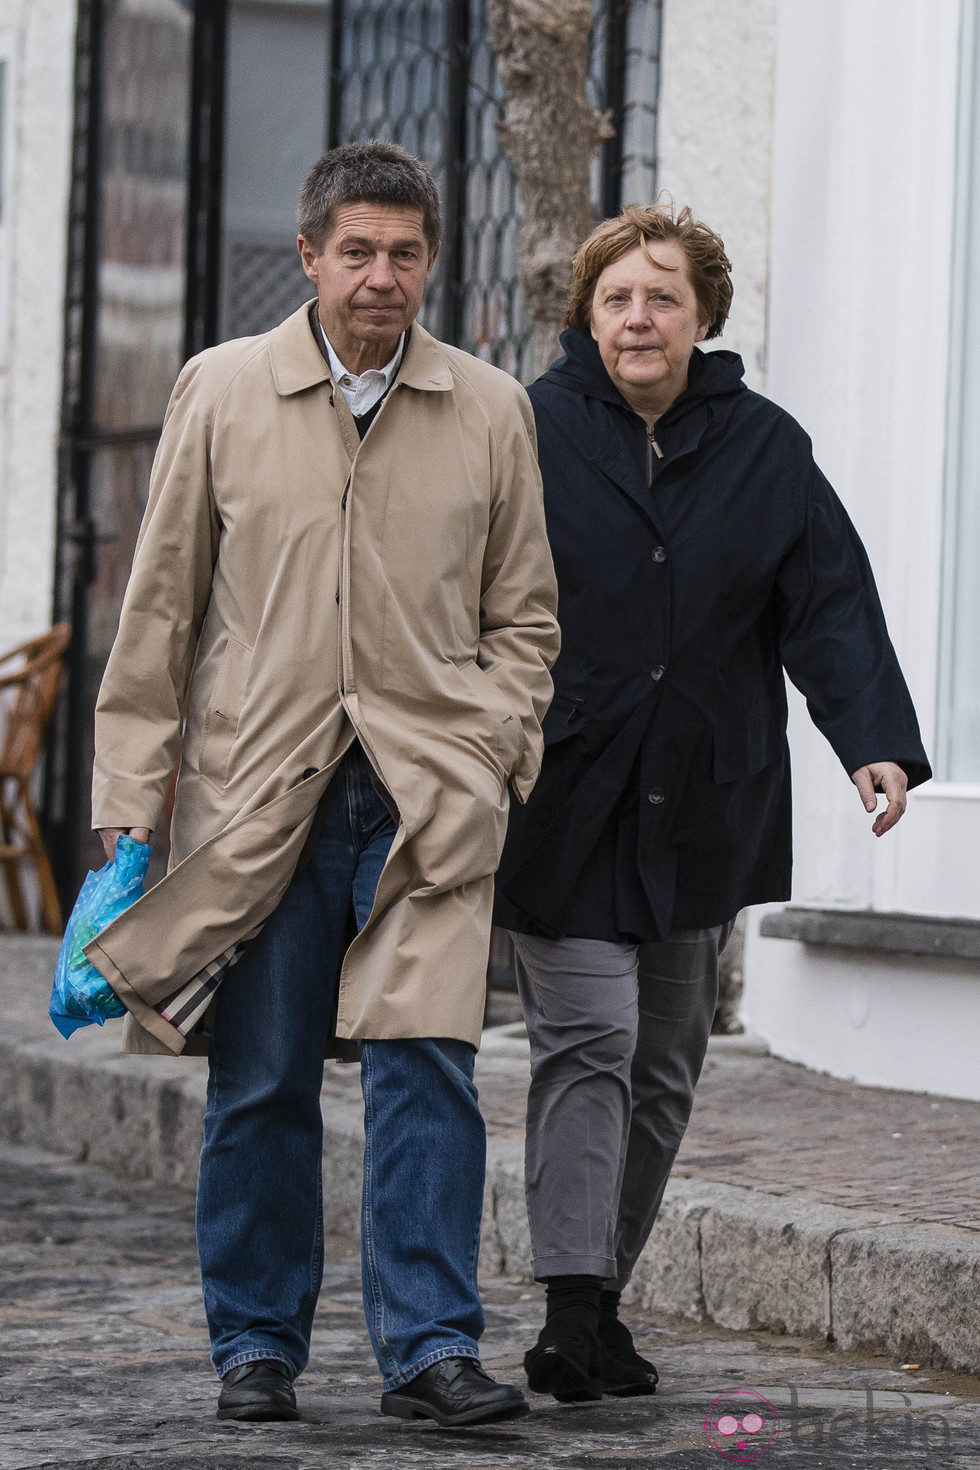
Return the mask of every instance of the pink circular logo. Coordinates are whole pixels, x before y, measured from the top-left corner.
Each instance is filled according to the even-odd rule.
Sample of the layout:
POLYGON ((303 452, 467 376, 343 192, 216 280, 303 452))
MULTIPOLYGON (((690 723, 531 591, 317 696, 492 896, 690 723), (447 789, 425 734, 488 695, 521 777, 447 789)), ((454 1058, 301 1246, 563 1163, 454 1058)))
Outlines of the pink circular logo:
POLYGON ((771 1451, 778 1436, 779 1420, 773 1405, 759 1394, 750 1389, 734 1389, 712 1400, 705 1415, 704 1428, 707 1442, 722 1458, 735 1463, 747 1463, 760 1459, 771 1451))

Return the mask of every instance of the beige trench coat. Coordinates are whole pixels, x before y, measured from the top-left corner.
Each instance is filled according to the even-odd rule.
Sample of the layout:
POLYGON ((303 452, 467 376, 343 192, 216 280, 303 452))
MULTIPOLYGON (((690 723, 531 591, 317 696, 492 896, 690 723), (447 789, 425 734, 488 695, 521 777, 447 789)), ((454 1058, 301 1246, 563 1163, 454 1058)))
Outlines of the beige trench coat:
POLYGON ((477 1045, 481 1028, 494 873, 503 846, 510 791, 525 800, 542 758, 540 723, 551 696, 550 667, 557 654, 556 589, 545 529, 531 409, 523 389, 509 376, 413 326, 399 375, 363 441, 313 336, 310 307, 303 307, 270 333, 212 348, 186 364, 169 406, 121 620, 97 704, 93 826, 157 826, 172 769, 180 752, 169 874, 85 949, 130 1011, 129 1050, 182 1051, 186 1040, 154 1008, 274 911, 291 878, 318 805, 345 750, 358 737, 398 810, 399 824, 369 920, 348 949, 339 983, 337 1038, 455 1037, 477 1045))

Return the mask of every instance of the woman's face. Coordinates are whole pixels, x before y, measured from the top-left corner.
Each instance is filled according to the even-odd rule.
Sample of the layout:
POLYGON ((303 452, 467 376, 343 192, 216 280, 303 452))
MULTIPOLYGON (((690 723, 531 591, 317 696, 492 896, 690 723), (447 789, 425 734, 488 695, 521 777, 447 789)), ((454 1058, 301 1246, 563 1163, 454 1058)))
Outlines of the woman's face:
POLYGON ((654 402, 662 412, 686 386, 688 366, 693 347, 706 336, 707 325, 699 321, 698 302, 688 274, 687 257, 680 243, 671 240, 649 243, 650 256, 639 246, 610 265, 598 277, 593 297, 591 331, 608 374, 628 402, 654 402))

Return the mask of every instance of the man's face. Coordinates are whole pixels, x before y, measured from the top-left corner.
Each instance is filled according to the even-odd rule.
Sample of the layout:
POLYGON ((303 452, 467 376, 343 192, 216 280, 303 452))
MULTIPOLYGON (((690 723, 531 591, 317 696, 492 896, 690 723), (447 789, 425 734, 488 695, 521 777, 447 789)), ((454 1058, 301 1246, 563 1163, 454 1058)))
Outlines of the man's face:
POLYGON ((393 355, 399 337, 415 318, 421 306, 424 287, 437 253, 427 243, 421 210, 367 202, 339 205, 332 229, 318 254, 301 235, 297 242, 307 276, 317 287, 320 319, 334 350, 352 372, 383 366, 393 355))

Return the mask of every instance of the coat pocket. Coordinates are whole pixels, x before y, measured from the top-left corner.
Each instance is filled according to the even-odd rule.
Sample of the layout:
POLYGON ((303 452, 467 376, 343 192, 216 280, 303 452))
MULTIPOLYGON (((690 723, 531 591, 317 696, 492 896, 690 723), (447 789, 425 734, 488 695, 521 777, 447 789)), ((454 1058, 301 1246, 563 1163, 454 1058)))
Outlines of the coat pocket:
POLYGON ((517 714, 505 706, 504 697, 492 680, 474 660, 456 667, 468 689, 475 695, 478 706, 483 712, 490 744, 502 768, 504 779, 508 779, 519 764, 524 748, 525 740, 522 722, 517 714))
POLYGON ((252 650, 229 633, 206 716, 199 755, 199 771, 206 779, 221 788, 227 783, 231 756, 237 732, 243 705, 252 650))
POLYGON ((756 708, 742 720, 715 727, 713 745, 713 776, 716 784, 725 784, 741 780, 762 770, 775 756, 778 745, 776 726, 767 708, 756 708))
POLYGON ((545 747, 551 746, 577 733, 581 727, 584 710, 584 699, 556 692, 542 723, 542 729, 545 747))

